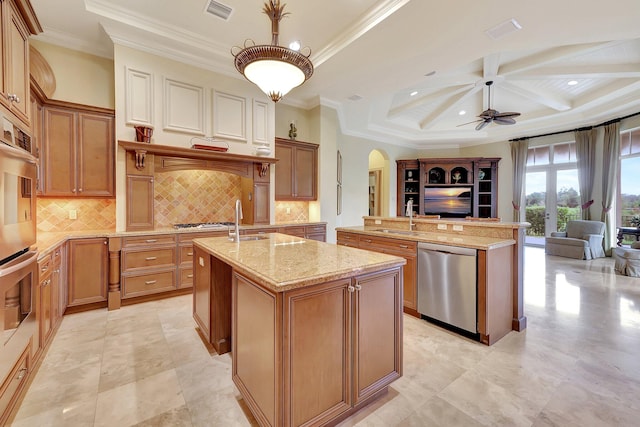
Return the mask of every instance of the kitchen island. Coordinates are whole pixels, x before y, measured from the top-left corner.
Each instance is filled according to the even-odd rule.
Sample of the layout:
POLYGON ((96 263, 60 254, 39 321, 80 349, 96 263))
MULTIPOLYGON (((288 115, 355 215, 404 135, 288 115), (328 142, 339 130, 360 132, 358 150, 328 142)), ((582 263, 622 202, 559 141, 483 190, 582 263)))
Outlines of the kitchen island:
POLYGON ((404 258, 273 233, 259 236, 243 236, 244 240, 234 242, 225 237, 194 239, 194 316, 203 337, 220 353, 231 350, 233 380, 259 424, 274 426, 325 425, 350 415, 386 391, 388 385, 402 375, 402 267, 405 263, 404 258))

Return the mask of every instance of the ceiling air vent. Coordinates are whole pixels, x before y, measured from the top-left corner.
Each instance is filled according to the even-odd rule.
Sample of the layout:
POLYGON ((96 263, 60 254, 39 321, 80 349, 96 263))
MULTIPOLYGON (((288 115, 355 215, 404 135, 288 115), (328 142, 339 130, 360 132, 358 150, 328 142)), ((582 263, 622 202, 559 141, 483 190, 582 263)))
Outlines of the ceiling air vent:
POLYGON ((231 7, 219 2, 214 0, 210 0, 206 8, 206 12, 216 16, 224 20, 228 20, 233 11, 231 7))

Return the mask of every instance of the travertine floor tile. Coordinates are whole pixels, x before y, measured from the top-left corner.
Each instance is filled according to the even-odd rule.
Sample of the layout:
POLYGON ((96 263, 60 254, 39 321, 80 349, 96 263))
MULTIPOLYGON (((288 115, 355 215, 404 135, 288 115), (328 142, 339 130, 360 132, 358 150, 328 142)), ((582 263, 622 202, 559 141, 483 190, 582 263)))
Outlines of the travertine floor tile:
MULTIPOLYGON (((529 322, 525 332, 512 332, 490 348, 410 316, 404 316, 404 376, 390 386, 387 394, 340 423, 340 427, 356 426, 450 426, 636 426, 640 411, 640 279, 614 274, 612 259, 583 261, 545 255, 543 249, 525 248, 525 313, 529 322)), ((231 379, 231 356, 218 355, 203 344, 192 320, 191 295, 122 307, 116 311, 98 310, 65 316, 49 350, 20 407, 13 425, 22 426, 145 426, 257 426, 231 379)))

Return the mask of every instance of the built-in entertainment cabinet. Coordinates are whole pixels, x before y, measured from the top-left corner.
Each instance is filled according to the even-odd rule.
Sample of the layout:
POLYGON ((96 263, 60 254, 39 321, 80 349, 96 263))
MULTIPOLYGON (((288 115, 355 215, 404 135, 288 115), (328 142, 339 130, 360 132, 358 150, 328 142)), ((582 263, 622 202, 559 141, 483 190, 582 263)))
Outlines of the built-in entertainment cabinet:
POLYGON ((413 200, 415 214, 422 215, 439 215, 444 218, 464 217, 468 216, 488 218, 497 216, 497 171, 499 158, 438 158, 424 159, 397 160, 397 216, 406 216, 406 207, 409 200, 413 200))

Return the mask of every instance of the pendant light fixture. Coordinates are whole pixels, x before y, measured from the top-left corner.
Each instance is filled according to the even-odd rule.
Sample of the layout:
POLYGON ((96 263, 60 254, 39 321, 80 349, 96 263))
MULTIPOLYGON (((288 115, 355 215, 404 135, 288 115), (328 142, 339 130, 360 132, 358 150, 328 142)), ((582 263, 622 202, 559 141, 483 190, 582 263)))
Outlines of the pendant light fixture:
POLYGON ((313 65, 309 58, 311 52, 309 48, 303 48, 308 51, 306 55, 297 50, 278 45, 279 29, 279 21, 289 13, 283 12, 285 5, 281 5, 279 0, 271 0, 264 4, 263 11, 271 19, 272 35, 271 45, 256 45, 254 41, 250 39, 246 40, 243 48, 235 46, 230 50, 235 59, 235 67, 248 80, 255 84, 275 102, 278 101, 292 89, 300 85, 310 78, 313 73, 313 65))

